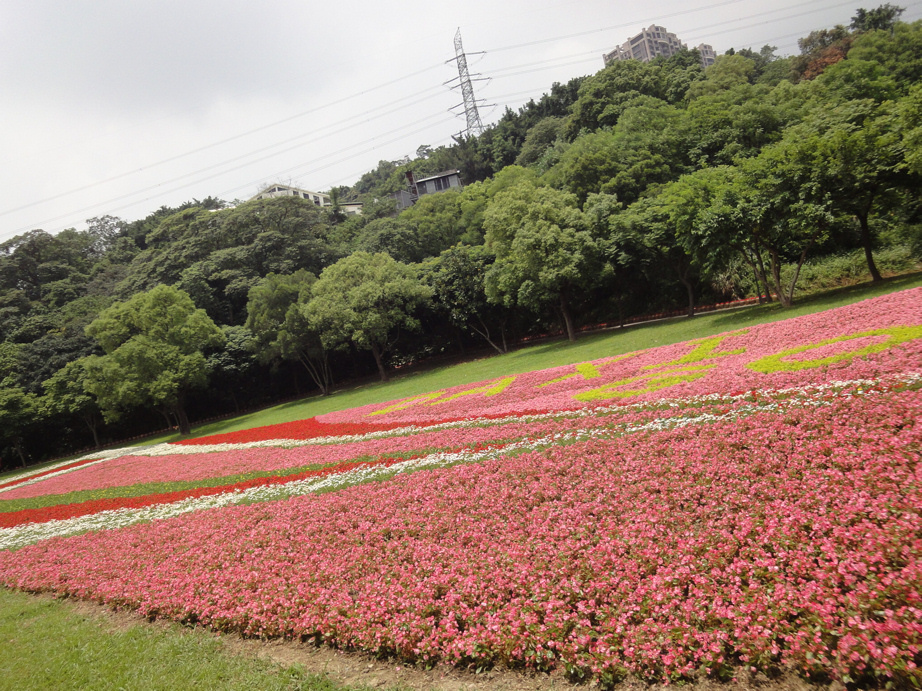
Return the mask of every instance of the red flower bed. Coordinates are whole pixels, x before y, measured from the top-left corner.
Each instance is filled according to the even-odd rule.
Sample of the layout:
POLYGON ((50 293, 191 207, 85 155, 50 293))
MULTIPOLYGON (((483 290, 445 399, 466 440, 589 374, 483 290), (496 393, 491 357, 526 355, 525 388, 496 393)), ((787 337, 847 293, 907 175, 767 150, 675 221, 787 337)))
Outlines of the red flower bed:
POLYGON ((65 465, 57 466, 53 468, 24 477, 20 477, 19 479, 13 480, 0 484, 0 489, 20 484, 24 482, 33 480, 55 473, 76 468, 100 460, 95 458, 78 460, 65 465))
MULTIPOLYGON (((408 422, 398 421, 385 423, 363 422, 337 422, 327 423, 318 421, 316 417, 272 425, 172 442, 179 445, 202 445, 257 442, 262 441, 292 439, 301 440, 350 435, 362 435, 374 432, 388 431, 408 426, 408 422)), ((425 421, 426 426, 467 420, 469 416, 456 416, 447 418, 425 421)), ((506 413, 480 414, 475 417, 489 420, 507 417, 506 413)), ((526 410, 516 413, 520 415, 532 415, 541 414, 546 411, 526 410)))
POLYGON ((180 501, 186 499, 225 493, 261 486, 287 483, 297 480, 344 472, 363 465, 387 465, 404 459, 383 458, 372 462, 362 462, 350 461, 318 470, 305 471, 285 476, 271 476, 256 478, 216 487, 207 487, 146 495, 137 497, 118 497, 94 500, 72 504, 64 504, 4 513, 0 513, 0 528, 7 528, 28 523, 39 523, 55 520, 59 520, 94 514, 102 511, 143 507, 180 501))

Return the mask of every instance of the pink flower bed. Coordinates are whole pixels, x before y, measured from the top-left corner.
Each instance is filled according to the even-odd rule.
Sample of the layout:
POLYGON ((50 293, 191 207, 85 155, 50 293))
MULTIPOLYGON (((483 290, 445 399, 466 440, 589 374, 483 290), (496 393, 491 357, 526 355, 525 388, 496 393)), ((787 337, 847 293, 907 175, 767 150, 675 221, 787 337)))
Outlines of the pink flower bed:
POLYGON ((0 579, 13 587, 68 594, 139 609, 142 614, 197 621, 221 629, 257 635, 303 636, 417 660, 519 663, 542 669, 564 667, 572 676, 614 681, 630 671, 650 679, 677 678, 703 669, 714 675, 732 674, 741 664, 768 671, 784 666, 810 676, 905 685, 922 679, 916 666, 922 651, 922 504, 920 463, 922 393, 906 391, 755 415, 740 420, 564 446, 468 466, 406 476, 323 495, 210 511, 125 529, 50 540, 13 552, 0 552, 0 579))
POLYGON ((512 419, 499 424, 473 425, 427 431, 423 430, 398 436, 335 444, 319 444, 292 448, 278 447, 240 448, 202 453, 149 456, 123 456, 104 463, 0 493, 0 511, 4 500, 63 494, 76 491, 123 487, 147 483, 162 483, 205 480, 248 473, 281 471, 315 465, 324 466, 338 464, 355 459, 373 459, 400 454, 421 453, 428 450, 455 450, 465 448, 479 448, 502 441, 539 437, 565 432, 614 425, 639 424, 653 418, 666 418, 683 414, 681 410, 626 410, 614 416, 544 419, 529 422, 512 419))
POLYGON ((922 684, 922 415, 922 352, 922 288, 814 315, 587 363, 510 376, 302 421, 196 440, 196 444, 261 441, 260 448, 190 446, 57 467, 20 488, 9 482, 0 501, 99 490, 97 503, 29 502, 0 531, 11 551, 0 550, 0 585, 81 597, 251 635, 303 637, 416 661, 485 665, 499 663, 565 670, 571 678, 612 683, 630 673, 652 680, 687 678, 703 672, 726 680, 743 666, 772 673, 785 668, 815 679, 901 688, 922 684), (163 518, 114 530, 100 508, 147 507, 153 502, 163 518), (329 492, 267 502, 267 490, 301 476, 319 479, 329 492), (173 492, 121 500, 119 487, 190 482, 173 492), (202 509, 223 493, 234 502, 244 486, 253 505, 202 509), (333 439, 288 449, 284 440, 373 433, 392 435, 333 439), (176 498, 199 502, 185 515, 172 514, 176 498), (413 463, 435 449, 463 452, 413 463), (382 480, 402 464, 417 472, 382 480), (524 418, 530 411, 551 411, 558 417, 524 418), (854 381, 837 392, 822 387, 847 380, 854 381), (396 430, 452 422, 443 429, 396 430), (490 461, 474 451, 490 447, 490 461))
POLYGON ((648 401, 666 397, 683 397, 820 383, 835 379, 873 378, 896 373, 922 371, 922 288, 915 288, 825 312, 757 326, 716 337, 645 350, 630 355, 598 360, 578 368, 569 366, 500 378, 486 383, 464 386, 383 405, 379 404, 318 416, 318 422, 336 424, 349 421, 421 423, 440 419, 489 414, 511 414, 524 410, 565 410, 606 403, 648 401), (774 362, 771 358, 799 346, 816 346, 803 352, 791 353, 774 362), (798 369, 786 369, 807 361, 809 366, 798 369), (889 328, 889 333, 860 335, 889 328), (830 339, 845 339, 824 345, 818 345, 830 339))

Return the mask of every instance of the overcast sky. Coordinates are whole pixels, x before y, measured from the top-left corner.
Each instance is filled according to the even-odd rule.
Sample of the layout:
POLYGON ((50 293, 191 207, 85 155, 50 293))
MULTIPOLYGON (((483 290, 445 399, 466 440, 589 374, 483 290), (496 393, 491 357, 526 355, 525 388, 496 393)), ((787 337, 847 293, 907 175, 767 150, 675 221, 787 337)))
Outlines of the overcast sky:
MULTIPOLYGON (((452 39, 460 26, 471 72, 485 79, 473 82, 485 125, 497 120, 506 106, 516 108, 547 91, 552 84, 599 71, 604 53, 652 23, 663 25, 691 47, 708 42, 718 51, 773 44, 781 55, 797 53, 796 39, 814 29, 849 23, 857 7, 875 8, 880 2, 829 0, 663 0, 656 2, 617 0, 469 0, 412 3, 371 0, 328 2, 209 0, 2 0, 0 7, 0 241, 35 228, 55 232, 68 227, 84 228, 86 219, 107 214, 135 221, 160 207, 196 198, 248 199, 268 183, 283 182, 318 191, 351 184, 380 161, 412 156, 419 145, 445 145, 466 125, 448 110, 462 99, 443 84, 457 76, 452 39)), ((902 18, 911 22, 922 16, 922 0, 912 0, 902 18)))

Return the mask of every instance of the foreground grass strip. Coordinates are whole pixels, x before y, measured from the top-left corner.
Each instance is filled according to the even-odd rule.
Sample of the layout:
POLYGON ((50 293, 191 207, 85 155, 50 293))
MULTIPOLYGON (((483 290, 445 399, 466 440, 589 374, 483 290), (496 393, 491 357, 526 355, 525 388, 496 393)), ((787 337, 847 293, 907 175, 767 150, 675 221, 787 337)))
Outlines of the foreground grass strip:
POLYGON ((151 691, 185 689, 201 689, 287 691, 360 691, 355 687, 346 688, 296 667, 285 668, 259 659, 233 655, 224 651, 221 641, 211 633, 173 625, 155 628, 136 625, 118 631, 94 617, 77 614, 67 603, 0 589, 0 639, 3 643, 3 658, 0 664, 0 687, 20 691, 38 691, 76 689, 151 691))

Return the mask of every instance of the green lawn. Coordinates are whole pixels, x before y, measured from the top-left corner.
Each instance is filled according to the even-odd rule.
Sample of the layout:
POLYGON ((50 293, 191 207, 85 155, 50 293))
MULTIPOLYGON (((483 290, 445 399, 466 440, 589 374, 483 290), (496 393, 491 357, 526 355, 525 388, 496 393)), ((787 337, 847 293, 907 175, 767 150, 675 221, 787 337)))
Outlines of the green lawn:
POLYGON ((344 687, 296 666, 286 668, 258 658, 232 654, 226 651, 220 639, 209 632, 182 627, 177 624, 153 627, 141 623, 117 628, 97 616, 80 614, 67 603, 0 589, 0 689, 33 690, 70 689, 165 691, 180 689, 346 691, 359 691, 358 687, 344 687))
MULTIPOLYGON (((231 419, 193 427, 193 435, 199 436, 297 420, 330 412, 403 398, 436 390, 503 376, 591 360, 661 345, 665 345, 834 308, 899 290, 922 286, 922 272, 889 279, 878 285, 867 283, 827 292, 803 299, 787 310, 777 304, 759 305, 700 315, 691 319, 680 317, 634 325, 626 328, 585 334, 575 343, 557 339, 521 348, 503 355, 492 355, 461 363, 402 374, 396 372, 390 382, 346 388, 326 397, 316 396, 254 412, 231 419)), ((142 442, 146 444, 179 439, 178 435, 165 435, 142 442)))

